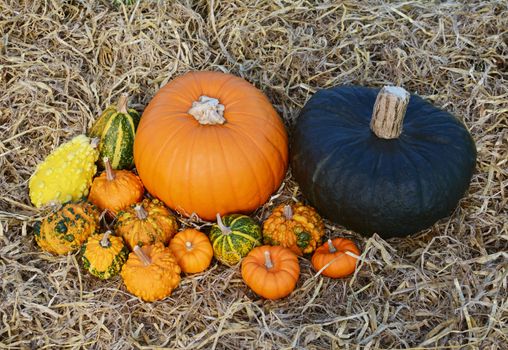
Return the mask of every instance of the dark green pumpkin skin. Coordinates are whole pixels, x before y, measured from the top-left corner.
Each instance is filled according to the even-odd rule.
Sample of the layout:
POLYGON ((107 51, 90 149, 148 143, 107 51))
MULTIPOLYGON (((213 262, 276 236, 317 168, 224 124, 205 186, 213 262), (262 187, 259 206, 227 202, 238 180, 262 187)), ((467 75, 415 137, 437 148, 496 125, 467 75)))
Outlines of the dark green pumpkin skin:
POLYGON ((304 195, 323 216, 357 232, 367 235, 376 233, 385 238, 408 235, 429 227, 438 220, 450 214, 468 189, 476 161, 476 148, 473 139, 462 123, 449 113, 437 108, 415 95, 411 95, 403 125, 402 134, 396 139, 387 140, 378 137, 370 130, 370 118, 379 88, 352 87, 337 87, 317 92, 307 103, 301 112, 293 133, 291 161, 293 176, 299 184, 304 195))

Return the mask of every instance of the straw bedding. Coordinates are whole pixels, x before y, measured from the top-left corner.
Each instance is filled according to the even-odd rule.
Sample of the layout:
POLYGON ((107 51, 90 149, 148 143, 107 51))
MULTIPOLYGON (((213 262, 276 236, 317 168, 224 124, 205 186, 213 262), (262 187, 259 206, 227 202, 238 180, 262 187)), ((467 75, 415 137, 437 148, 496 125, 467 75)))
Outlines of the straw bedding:
MULTIPOLYGON (((0 348, 95 348, 278 349, 360 348, 365 349, 423 348, 508 349, 508 210, 508 4, 504 1, 353 1, 275 0, 144 1, 127 8, 117 8, 104 1, 48 1, 0 0, 0 245, 0 348), (340 84, 382 85, 399 84, 458 116, 472 132, 478 148, 477 170, 467 196, 451 216, 416 236, 385 241, 376 236, 367 239, 327 222, 327 236, 351 236, 363 250, 361 265, 352 279, 332 280, 314 275, 308 259, 301 259, 302 274, 295 293, 280 302, 261 301, 242 282, 239 269, 215 265, 203 274, 186 278, 170 298, 157 303, 144 303, 127 293, 119 277, 104 283, 83 272, 76 254, 57 258, 41 252, 33 241, 31 225, 46 212, 32 209, 27 192, 27 181, 37 163, 59 144, 86 130, 101 111, 123 92, 131 94, 133 107, 141 111, 158 89, 170 79, 187 71, 207 69, 230 72, 243 77, 265 92, 290 128, 304 103, 316 90, 340 84)), ((289 173, 280 191, 253 215, 262 221, 277 203, 293 198, 303 199, 289 173)), ((208 223, 182 220, 182 224, 204 226, 208 223)))

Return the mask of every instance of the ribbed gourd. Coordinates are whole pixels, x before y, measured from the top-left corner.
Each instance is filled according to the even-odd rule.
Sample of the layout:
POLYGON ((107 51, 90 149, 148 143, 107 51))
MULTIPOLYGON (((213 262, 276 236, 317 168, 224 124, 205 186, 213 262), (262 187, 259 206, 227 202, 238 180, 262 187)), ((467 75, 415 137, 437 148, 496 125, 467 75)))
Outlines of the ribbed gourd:
POLYGON ((89 189, 94 175, 97 169, 95 163, 98 159, 99 153, 96 147, 96 142, 84 135, 79 135, 55 149, 44 161, 38 165, 34 173, 29 180, 29 193, 31 201, 37 208, 47 204, 58 203, 63 203, 71 201, 77 201, 88 195, 89 189))
POLYGON ((96 137, 100 139, 98 148, 102 159, 106 157, 108 158, 113 169, 129 169, 134 166, 133 147, 136 130, 140 119, 139 113, 133 109, 128 109, 128 96, 123 94, 116 105, 111 105, 104 111, 92 127, 89 133, 90 137, 96 137))
POLYGON ((111 231, 108 231, 102 234, 91 235, 81 248, 83 267, 89 271, 93 275, 101 279, 108 279, 119 273, 123 265, 127 260, 129 254, 129 250, 121 237, 111 235, 111 231))

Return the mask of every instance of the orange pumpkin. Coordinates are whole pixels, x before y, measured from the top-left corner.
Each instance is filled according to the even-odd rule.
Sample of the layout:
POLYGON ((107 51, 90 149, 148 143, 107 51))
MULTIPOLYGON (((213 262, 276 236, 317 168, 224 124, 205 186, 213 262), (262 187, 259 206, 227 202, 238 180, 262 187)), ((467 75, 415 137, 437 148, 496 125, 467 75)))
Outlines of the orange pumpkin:
POLYGON ((186 229, 175 235, 175 237, 170 242, 169 247, 176 259, 183 272, 188 273, 197 273, 206 270, 210 265, 213 255, 213 250, 209 238, 203 233, 194 229, 186 229))
POLYGON ((91 188, 88 200, 101 209, 106 210, 111 214, 116 215, 117 212, 142 199, 144 192, 144 188, 142 183, 138 176, 127 170, 113 170, 108 158, 106 157, 103 159, 106 170, 99 176, 94 179, 91 188))
POLYGON ((354 272, 356 265, 357 258, 356 258, 345 253, 350 252, 358 256, 361 254, 354 242, 348 239, 342 238, 336 238, 332 240, 328 239, 328 241, 317 249, 312 257, 311 262, 315 270, 320 271, 324 266, 329 265, 322 271, 322 275, 333 278, 339 278, 348 276, 354 272))
POLYGON ((220 72, 191 72, 177 78, 166 85, 156 94, 143 113, 137 132, 134 145, 134 157, 138 172, 148 191, 165 202, 168 206, 181 213, 188 216, 194 213, 206 220, 213 220, 217 213, 223 215, 234 212, 250 212, 263 204, 280 185, 285 175, 288 159, 287 135, 283 123, 266 96, 244 79, 220 72))
POLYGON ((243 280, 255 293, 265 298, 274 300, 282 298, 290 294, 295 288, 300 272, 297 255, 287 248, 280 246, 262 246, 253 249, 242 262, 241 271, 243 280))

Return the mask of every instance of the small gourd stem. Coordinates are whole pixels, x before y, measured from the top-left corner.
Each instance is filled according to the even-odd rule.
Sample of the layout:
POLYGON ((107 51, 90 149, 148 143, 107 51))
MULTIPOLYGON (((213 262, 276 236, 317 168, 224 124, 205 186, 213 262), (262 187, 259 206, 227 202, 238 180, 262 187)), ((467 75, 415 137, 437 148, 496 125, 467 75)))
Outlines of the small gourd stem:
POLYGON ((231 228, 224 225, 221 217, 219 213, 218 212, 216 216, 217 218, 217 223, 220 229, 224 235, 228 235, 232 232, 231 228))
POLYGON ((141 220, 145 220, 148 216, 148 214, 141 204, 137 204, 134 208, 135 211, 138 218, 139 219, 141 220))
POLYGON ((186 241, 185 244, 187 250, 190 251, 192 248, 193 247, 191 242, 190 241, 186 241))
POLYGON ((143 263, 146 267, 147 266, 151 264, 151 260, 150 259, 142 250, 138 245, 136 245, 133 250, 134 252, 143 263))
POLYGON ((199 100, 192 103, 192 107, 187 112, 194 117, 201 125, 210 125, 223 124, 227 121, 224 117, 224 112, 225 108, 224 105, 220 104, 218 99, 210 97, 204 95, 199 97, 199 100))
POLYGON ((128 95, 125 93, 120 96, 120 97, 117 104, 117 108, 118 112, 125 114, 128 114, 128 107, 127 109, 128 101, 128 95))
POLYGON ((110 163, 108 157, 104 157, 103 160, 106 171, 106 177, 108 181, 112 181, 115 179, 115 175, 110 163))
POLYGON ((291 206, 292 205, 285 205, 283 210, 286 220, 291 220, 293 216, 293 212, 291 206))
POLYGON ((327 244, 328 244, 328 248, 330 253, 334 253, 338 251, 337 250, 334 246, 331 239, 328 239, 327 244))
POLYGON ((269 269, 273 268, 273 263, 271 259, 270 253, 267 249, 265 252, 264 250, 265 262, 265 266, 268 270, 269 269))
POLYGON ((109 230, 105 232, 100 242, 101 247, 105 248, 109 248, 107 247, 111 246, 111 242, 109 238, 110 234, 111 236, 111 230, 110 232, 109 230))
POLYGON ((98 137, 94 137, 93 139, 92 137, 90 144, 92 148, 96 149, 98 146, 100 142, 100 138, 98 137))
POLYGON ((401 87, 389 86, 385 86, 380 91, 377 96, 374 106, 370 126, 371 130, 380 138, 387 139, 394 139, 399 137, 402 132, 402 126, 408 103, 409 103, 410 95, 406 90, 401 87))

